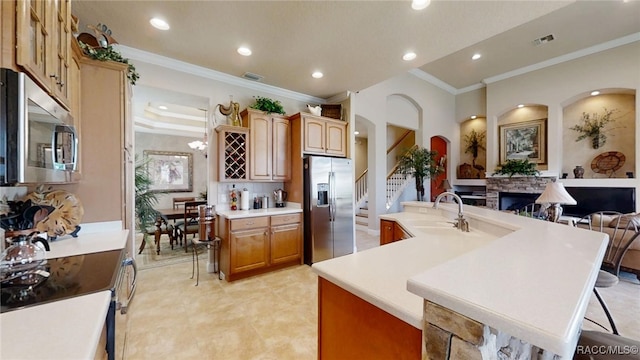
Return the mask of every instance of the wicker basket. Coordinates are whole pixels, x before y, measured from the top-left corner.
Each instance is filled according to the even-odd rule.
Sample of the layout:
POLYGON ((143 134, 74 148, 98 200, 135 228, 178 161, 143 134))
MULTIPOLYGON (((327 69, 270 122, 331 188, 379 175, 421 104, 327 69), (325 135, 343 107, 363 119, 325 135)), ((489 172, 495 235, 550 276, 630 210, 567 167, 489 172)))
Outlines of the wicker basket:
POLYGON ((342 120, 342 105, 340 104, 325 104, 321 105, 322 110, 321 114, 322 116, 342 120))

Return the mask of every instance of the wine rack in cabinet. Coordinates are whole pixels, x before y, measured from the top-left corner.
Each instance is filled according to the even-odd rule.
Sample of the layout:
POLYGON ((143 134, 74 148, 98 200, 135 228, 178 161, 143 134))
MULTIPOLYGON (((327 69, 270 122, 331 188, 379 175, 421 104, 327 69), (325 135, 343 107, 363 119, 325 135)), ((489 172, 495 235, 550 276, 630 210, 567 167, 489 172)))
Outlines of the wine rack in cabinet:
POLYGON ((219 182, 248 180, 248 142, 249 130, 246 128, 223 125, 217 127, 219 150, 219 182))

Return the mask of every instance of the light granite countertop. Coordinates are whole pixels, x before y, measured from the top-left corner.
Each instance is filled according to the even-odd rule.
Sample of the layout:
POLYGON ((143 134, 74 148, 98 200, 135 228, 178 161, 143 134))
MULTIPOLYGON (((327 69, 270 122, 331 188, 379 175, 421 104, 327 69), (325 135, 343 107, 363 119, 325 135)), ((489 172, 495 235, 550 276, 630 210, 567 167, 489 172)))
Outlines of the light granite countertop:
POLYGON ((417 328, 422 329, 423 299, 431 301, 554 353, 565 356, 573 352, 579 331, 606 247, 607 239, 602 234, 568 226, 471 206, 464 206, 465 217, 469 220, 471 232, 464 233, 450 227, 458 209, 456 204, 441 204, 440 209, 432 209, 432 203, 418 202, 403 202, 405 212, 383 215, 379 218, 396 221, 415 237, 361 252, 313 264, 313 269, 320 276, 338 285, 417 328))
POLYGON ((237 219, 255 217, 264 216, 279 215, 283 215, 303 212, 299 205, 292 204, 286 207, 280 208, 275 208, 275 207, 264 209, 238 210, 216 210, 216 214, 222 217, 230 219, 237 219))
MULTIPOLYGON (((30 307, 0 314, 0 359, 93 359, 104 326, 111 295, 110 291, 100 292, 30 307)), ((50 243, 51 251, 47 252, 47 258, 55 258, 124 248, 129 230, 111 231, 80 234, 77 238, 65 237, 50 243)))

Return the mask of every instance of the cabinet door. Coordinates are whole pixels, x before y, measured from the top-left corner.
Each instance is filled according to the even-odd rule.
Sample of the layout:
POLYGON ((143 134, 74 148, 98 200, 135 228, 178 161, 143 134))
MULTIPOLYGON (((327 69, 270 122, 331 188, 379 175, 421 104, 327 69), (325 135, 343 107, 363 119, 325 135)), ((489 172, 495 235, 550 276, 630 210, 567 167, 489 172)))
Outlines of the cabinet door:
POLYGON ((50 70, 54 72, 50 74, 51 84, 52 91, 55 97, 59 99, 61 103, 66 104, 68 108, 71 95, 70 91, 71 87, 69 85, 70 79, 71 51, 70 47, 71 43, 71 4, 70 0, 53 0, 52 10, 53 14, 52 26, 53 36, 51 46, 52 51, 50 60, 51 60, 50 70))
POLYGON ((304 152, 320 153, 323 154, 325 153, 325 122, 321 120, 317 120, 309 117, 304 117, 304 152))
POLYGON ((49 64, 48 59, 52 58, 50 42, 50 36, 51 22, 53 18, 51 14, 51 0, 39 0, 37 1, 16 1, 16 7, 17 15, 16 19, 17 45, 17 64, 22 66, 25 70, 43 86, 48 89, 50 83, 49 74, 53 75, 53 70, 49 68, 49 64))
POLYGON ((291 179, 291 127, 288 119, 274 118, 272 123, 273 131, 273 158, 272 156, 273 166, 272 179, 275 180, 287 181, 291 179))
POLYGON ((245 271, 262 268, 268 266, 269 240, 268 228, 261 228, 251 230, 232 232, 230 234, 230 254, 231 258, 230 263, 231 268, 229 273, 233 274, 245 271))
POLYGON ((346 157, 346 123, 326 122, 326 153, 332 155, 341 156, 346 157))
POLYGON ((390 243, 394 241, 394 221, 385 220, 381 220, 380 231, 380 245, 382 245, 390 243))
POLYGON ((301 259, 301 223, 286 225, 272 227, 271 238, 271 264, 275 264, 293 261, 301 259))
POLYGON ((249 178, 252 180, 271 180, 272 176, 272 125, 271 118, 265 114, 251 113, 249 118, 250 136, 250 173, 249 178))

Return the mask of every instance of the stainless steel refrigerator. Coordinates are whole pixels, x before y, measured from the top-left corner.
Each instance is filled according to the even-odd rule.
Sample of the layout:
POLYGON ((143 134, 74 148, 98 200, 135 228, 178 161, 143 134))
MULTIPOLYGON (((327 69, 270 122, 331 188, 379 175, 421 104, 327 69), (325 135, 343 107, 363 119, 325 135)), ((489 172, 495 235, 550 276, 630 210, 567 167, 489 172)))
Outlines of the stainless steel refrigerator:
POLYGON ((305 263, 309 264, 352 253, 354 246, 354 236, 353 163, 351 159, 316 156, 305 156, 304 161, 304 251, 305 263))

